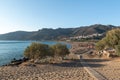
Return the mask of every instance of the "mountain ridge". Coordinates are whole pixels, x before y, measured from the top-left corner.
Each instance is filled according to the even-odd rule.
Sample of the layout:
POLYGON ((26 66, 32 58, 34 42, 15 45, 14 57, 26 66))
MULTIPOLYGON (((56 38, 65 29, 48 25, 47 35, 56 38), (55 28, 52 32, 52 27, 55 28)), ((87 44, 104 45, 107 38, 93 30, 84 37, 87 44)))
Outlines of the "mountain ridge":
POLYGON ((4 34, 1 34, 0 36, 0 40, 58 40, 62 38, 67 38, 75 36, 86 35, 84 36, 94 34, 96 33, 99 34, 105 33, 110 30, 114 28, 117 28, 118 26, 109 25, 95 24, 94 25, 86 26, 79 27, 75 28, 59 28, 55 29, 49 28, 44 28, 37 31, 33 31, 29 32, 25 31, 17 31, 4 34))

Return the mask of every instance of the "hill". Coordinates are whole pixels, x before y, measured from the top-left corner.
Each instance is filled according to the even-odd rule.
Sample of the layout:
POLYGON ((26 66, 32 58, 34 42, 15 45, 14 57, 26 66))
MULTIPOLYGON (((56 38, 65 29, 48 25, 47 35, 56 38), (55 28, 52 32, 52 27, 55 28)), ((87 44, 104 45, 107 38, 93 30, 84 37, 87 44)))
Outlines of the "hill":
POLYGON ((19 31, 9 33, 3 34, 0 35, 0 40, 54 40, 58 39, 71 37, 85 35, 85 36, 95 34, 95 33, 100 34, 108 32, 106 31, 113 29, 111 28, 115 28, 118 26, 108 25, 94 24, 96 25, 84 26, 76 28, 66 28, 50 29, 46 28, 36 31, 33 32, 19 31))

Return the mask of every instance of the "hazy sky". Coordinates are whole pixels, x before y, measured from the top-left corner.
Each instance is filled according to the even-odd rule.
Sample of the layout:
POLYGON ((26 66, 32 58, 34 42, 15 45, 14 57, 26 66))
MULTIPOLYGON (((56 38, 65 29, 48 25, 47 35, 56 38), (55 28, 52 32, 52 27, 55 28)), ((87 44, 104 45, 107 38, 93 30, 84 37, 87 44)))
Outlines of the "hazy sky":
POLYGON ((97 24, 107 24, 120 25, 120 0, 0 0, 0 34, 18 30, 31 31, 37 30, 43 28, 56 28, 60 27, 64 28, 73 27, 77 27, 86 25, 97 24))

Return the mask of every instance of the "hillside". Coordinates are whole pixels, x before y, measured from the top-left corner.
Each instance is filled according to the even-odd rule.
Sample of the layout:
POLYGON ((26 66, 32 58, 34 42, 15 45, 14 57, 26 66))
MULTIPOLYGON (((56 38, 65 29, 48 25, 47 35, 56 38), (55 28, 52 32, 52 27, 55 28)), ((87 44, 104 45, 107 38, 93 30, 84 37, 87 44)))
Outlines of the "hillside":
POLYGON ((37 31, 32 32, 20 31, 13 32, 5 34, 1 34, 0 36, 0 40, 53 40, 60 39, 66 37, 70 37, 83 35, 87 36, 86 35, 96 34, 95 33, 101 34, 102 33, 106 33, 107 31, 113 29, 111 28, 115 28, 118 26, 106 25, 96 24, 94 25, 86 26, 75 28, 63 28, 53 29, 49 29, 45 28, 37 31))
POLYGON ((117 26, 107 25, 96 24, 94 25, 87 26, 76 28, 74 29, 73 34, 76 35, 90 35, 96 33, 100 34, 103 33, 107 32, 108 30, 112 30, 111 29, 116 27, 117 26))

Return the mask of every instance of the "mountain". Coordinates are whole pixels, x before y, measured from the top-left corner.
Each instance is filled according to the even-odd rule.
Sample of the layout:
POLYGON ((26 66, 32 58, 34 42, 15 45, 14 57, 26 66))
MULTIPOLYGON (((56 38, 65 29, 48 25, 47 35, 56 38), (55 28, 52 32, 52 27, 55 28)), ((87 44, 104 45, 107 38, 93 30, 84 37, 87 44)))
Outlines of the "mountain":
POLYGON ((62 28, 54 29, 49 29, 45 28, 43 29, 38 31, 33 34, 30 38, 30 39, 35 40, 53 40, 57 39, 61 37, 65 37, 68 36, 69 38, 69 34, 72 34, 72 29, 70 28, 66 29, 62 28))
POLYGON ((86 35, 84 36, 89 35, 91 35, 96 33, 101 34, 102 33, 106 33, 107 31, 113 29, 111 28, 116 28, 118 26, 108 25, 95 24, 95 25, 86 26, 77 28, 75 28, 73 34, 77 36, 78 35, 86 35))
POLYGON ((0 40, 54 40, 58 39, 71 37, 75 36, 86 35, 84 36, 88 35, 91 35, 96 33, 100 34, 105 33, 109 30, 111 30, 113 28, 117 28, 117 26, 109 25, 108 25, 94 24, 96 25, 84 26, 76 28, 66 28, 50 29, 46 28, 36 31, 30 32, 22 31, 18 31, 9 33, 3 34, 0 35, 0 40))
POLYGON ((24 40, 29 39, 30 35, 31 35, 35 32, 31 32, 21 31, 15 31, 17 32, 12 32, 4 34, 1 34, 0 37, 1 40, 24 40))

